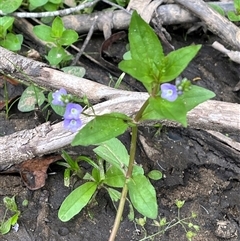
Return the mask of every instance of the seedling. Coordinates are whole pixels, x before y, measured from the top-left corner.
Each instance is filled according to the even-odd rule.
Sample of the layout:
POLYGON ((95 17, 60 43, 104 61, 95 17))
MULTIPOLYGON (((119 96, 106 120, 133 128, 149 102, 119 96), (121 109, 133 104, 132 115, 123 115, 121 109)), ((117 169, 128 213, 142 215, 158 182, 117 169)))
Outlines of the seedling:
MULTIPOLYGON (((21 47, 23 40, 23 36, 20 34, 15 34, 12 32, 13 22, 14 24, 14 19, 13 17, 5 16, 4 17, 0 17, 0 46, 1 46, 12 51, 17 51, 21 49, 21 47)), ((9 5, 8 3, 7 5, 9 5)))
MULTIPOLYGON (((118 139, 114 138, 101 144, 93 150, 97 155, 97 163, 87 157, 81 156, 77 159, 80 161, 87 161, 93 168, 91 173, 86 173, 83 178, 86 182, 69 194, 69 195, 61 205, 58 216, 63 222, 70 220, 75 215, 81 211, 83 207, 87 205, 94 194, 95 197, 95 192, 101 188, 105 188, 113 202, 119 201, 121 194, 114 188, 123 188, 125 181, 125 177, 129 160, 129 156, 125 147, 118 139), (108 162, 104 168, 103 160, 108 162), (90 190, 86 189, 90 186, 90 190), (74 206, 73 204, 73 200, 75 200, 74 206)), ((150 217, 155 215, 156 202, 152 202, 156 197, 154 188, 147 178, 144 175, 143 169, 139 165, 135 164, 133 168, 133 177, 132 184, 130 184, 130 200, 133 206, 140 212, 150 217), (144 190, 141 186, 144 185, 144 190)), ((68 164, 72 162, 71 158, 63 152, 68 164)), ((80 170, 76 162, 70 164, 76 170, 80 170)), ((131 220, 135 216, 131 207, 129 217, 131 220)), ((156 180, 158 175, 153 175, 156 180)), ((68 169, 70 165, 65 165, 68 169)))
POLYGON ((33 31, 38 38, 49 43, 50 43, 51 49, 46 57, 46 58, 52 66, 57 66, 61 63, 68 61, 72 59, 72 56, 67 53, 63 47, 64 46, 70 46, 70 45, 78 40, 78 34, 73 30, 65 29, 61 18, 60 17, 56 17, 53 22, 51 27, 50 27, 46 25, 40 25, 34 26, 33 31))
MULTIPOLYGON (((234 5, 235 11, 228 11, 227 14, 228 19, 233 22, 237 22, 240 21, 240 2, 239 0, 235 0, 233 1, 234 5)), ((211 7, 215 10, 220 14, 223 16, 225 16, 225 13, 223 8, 215 4, 209 3, 210 8, 211 7)))
MULTIPOLYGON (((178 211, 177 217, 172 220, 168 222, 166 218, 166 217, 161 218, 154 220, 153 221, 153 226, 154 226, 158 227, 159 231, 151 235, 146 236, 138 241, 150 240, 154 240, 154 237, 158 237, 163 234, 168 230, 178 225, 181 225, 184 230, 186 234, 186 238, 190 241, 192 241, 192 238, 195 237, 200 228, 198 225, 194 224, 192 220, 196 218, 198 216, 194 213, 191 213, 191 215, 187 217, 183 218, 181 216, 181 210, 184 205, 185 201, 177 200, 176 200, 175 204, 176 204, 178 211)), ((140 222, 138 224, 142 226, 140 222)))
POLYGON ((11 197, 13 198, 8 197, 4 197, 3 201, 6 209, 1 221, 0 222, 0 232, 2 235, 6 234, 10 231, 11 227, 13 227, 17 222, 20 215, 20 211, 18 210, 17 205, 15 201, 15 196, 11 197), (10 212, 11 212, 11 215, 7 214, 10 212))

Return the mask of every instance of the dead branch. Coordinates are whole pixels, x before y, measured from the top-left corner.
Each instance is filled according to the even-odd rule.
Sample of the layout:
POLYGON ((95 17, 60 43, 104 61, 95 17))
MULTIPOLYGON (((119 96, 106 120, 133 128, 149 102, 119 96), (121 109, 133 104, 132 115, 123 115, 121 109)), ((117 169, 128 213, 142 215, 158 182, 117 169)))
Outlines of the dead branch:
MULTIPOLYGON (((0 72, 22 82, 33 83, 49 90, 53 90, 65 87, 69 93, 82 97, 86 95, 92 103, 99 103, 94 105, 94 109, 97 114, 101 114, 113 112, 122 112, 130 116, 134 115, 143 103, 148 97, 148 93, 143 93, 119 90, 102 85, 83 78, 79 78, 49 67, 45 64, 18 55, 0 47, 0 72)), ((6 136, 0 138, 0 171, 12 165, 34 157, 54 152, 69 145, 76 134, 64 130, 61 123, 50 125, 50 123, 46 123, 31 130, 25 130, 6 136)), ((228 133, 229 132, 240 132, 240 126, 239 120, 240 112, 240 105, 238 104, 215 101, 207 101, 188 113, 188 119, 189 127, 193 128, 211 130, 228 133)), ((84 126, 91 120, 83 115, 82 119, 84 126)), ((165 125, 175 125, 174 123, 164 122, 165 125)))
POLYGON ((240 48, 240 29, 230 21, 226 18, 222 16, 215 11, 211 8, 210 8, 208 4, 201 0, 187 0, 189 1, 181 0, 175 0, 175 2, 187 8, 188 9, 203 21, 207 26, 209 30, 221 38, 224 42, 228 44, 232 47, 239 50, 240 48))
MULTIPOLYGON (((158 16, 160 16, 163 25, 167 25, 180 24, 200 21, 201 18, 207 25, 211 31, 222 37, 221 32, 223 28, 226 33, 224 36, 229 44, 231 42, 231 38, 228 33, 232 33, 238 28, 229 21, 218 14, 213 10, 209 8, 206 3, 204 10, 207 9, 207 13, 203 11, 197 13, 197 5, 189 11, 177 4, 164 4, 166 5, 161 5, 156 9, 158 16), (216 23, 220 20, 219 24, 216 23), (225 25, 221 25, 222 22, 225 25), (209 20, 208 17, 210 13, 209 20)), ((79 33, 84 33, 88 32, 93 23, 96 15, 98 20, 94 30, 104 31, 107 24, 111 29, 120 30, 127 29, 130 21, 131 15, 125 11, 121 10, 116 11, 105 11, 97 12, 90 14, 85 14, 64 16, 62 19, 66 28, 73 29, 79 33)), ((217 5, 222 7, 224 10, 226 12, 234 10, 233 3, 209 2, 217 5)), ((182 5, 186 4, 186 8, 189 1, 184 1, 180 2, 182 5)))

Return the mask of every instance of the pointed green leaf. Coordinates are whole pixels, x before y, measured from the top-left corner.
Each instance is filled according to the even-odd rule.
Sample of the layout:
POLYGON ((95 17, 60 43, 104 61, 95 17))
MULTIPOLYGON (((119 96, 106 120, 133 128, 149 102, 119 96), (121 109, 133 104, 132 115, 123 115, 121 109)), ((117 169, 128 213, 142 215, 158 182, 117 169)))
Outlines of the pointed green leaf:
POLYGON ((61 18, 58 16, 53 20, 52 27, 51 36, 56 38, 60 38, 62 35, 65 29, 61 18))
POLYGON ((209 90, 199 86, 193 85, 192 85, 190 90, 186 92, 178 98, 180 100, 185 104, 187 112, 188 111, 189 111, 201 103, 205 102, 205 101, 215 97, 215 93, 209 90))
POLYGON ((141 61, 133 59, 129 59, 131 60, 124 60, 119 63, 118 67, 123 71, 127 73, 138 80, 145 84, 149 84, 155 80, 156 80, 156 77, 153 72, 151 66, 146 65, 146 64, 141 61))
POLYGON ((149 109, 148 107, 146 110, 143 115, 143 119, 147 119, 151 117, 147 115, 150 108, 151 111, 151 109, 155 111, 157 114, 158 119, 165 119, 179 122, 180 123, 184 126, 187 126, 187 116, 186 118, 187 112, 186 107, 182 101, 178 99, 173 102, 170 102, 159 97, 153 98, 154 97, 150 97, 149 100, 149 109))
POLYGON ((95 145, 103 142, 112 138, 120 135, 124 133, 128 126, 127 122, 121 118, 113 116, 112 114, 105 114, 101 116, 97 116, 91 121, 83 127, 75 137, 72 142, 72 146, 81 145, 86 146, 91 145, 95 145))
POLYGON ((82 210, 87 204, 95 192, 97 188, 97 184, 93 182, 86 182, 86 183, 80 186, 70 193, 62 203, 58 213, 58 216, 61 221, 64 222, 68 221, 82 210))
POLYGON ((128 186, 130 199, 135 209, 144 216, 153 219, 157 218, 158 210, 158 208, 156 196, 156 192, 154 188, 148 179, 143 175, 134 175, 129 181, 127 184, 128 186))
POLYGON ((162 47, 158 38, 151 27, 142 19, 136 11, 134 11, 130 22, 129 31, 129 36, 130 48, 132 59, 144 62, 145 63, 153 62, 158 66, 159 66, 164 56, 163 52, 162 47))
POLYGON ((94 149, 93 150, 96 154, 109 163, 121 170, 124 170, 124 167, 128 166, 129 160, 129 156, 127 151, 124 145, 116 138, 112 138, 112 139, 106 141, 101 144, 101 145, 94 149))
POLYGON ((125 180, 125 176, 122 171, 118 167, 112 166, 107 170, 105 177, 104 183, 108 185, 109 186, 114 187, 118 187, 120 188, 124 186, 125 180))
POLYGON ((162 69, 162 73, 160 75, 160 80, 163 84, 163 82, 168 82, 174 79, 181 74, 182 71, 186 68, 189 63, 195 56, 197 54, 201 47, 201 45, 195 45, 191 46, 187 46, 171 52, 164 58, 164 66, 166 66, 162 69))
POLYGON ((153 120, 157 120, 166 119, 176 121, 180 123, 184 126, 188 125, 187 124, 187 120, 186 116, 188 111, 189 111, 201 103, 202 103, 207 100, 214 97, 216 95, 211 91, 206 89, 195 85, 192 85, 190 90, 186 92, 182 95, 177 98, 174 102, 170 102, 159 97, 155 98, 151 97, 149 99, 149 104, 145 110, 142 117, 142 120, 152 119, 153 120))
POLYGON ((107 190, 110 197, 113 202, 115 202, 119 201, 121 197, 121 193, 118 191, 112 188, 108 187, 107 190))

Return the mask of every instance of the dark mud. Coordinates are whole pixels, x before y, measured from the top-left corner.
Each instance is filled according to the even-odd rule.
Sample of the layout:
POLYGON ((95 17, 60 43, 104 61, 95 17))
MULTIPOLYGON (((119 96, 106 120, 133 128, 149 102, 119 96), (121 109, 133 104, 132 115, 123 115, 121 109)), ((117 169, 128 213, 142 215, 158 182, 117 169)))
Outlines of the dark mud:
MULTIPOLYGON (((187 217, 193 212, 198 213, 193 223, 199 225, 201 229, 193 241, 218 241, 226 239, 232 241, 240 240, 239 234, 240 214, 240 162, 239 153, 225 143, 220 141, 206 131, 186 128, 170 128, 164 127, 159 133, 157 128, 147 128, 141 127, 139 132, 138 151, 136 161, 142 164, 146 173, 153 169, 157 169, 163 172, 164 176, 162 180, 153 182, 157 192, 159 208, 159 217, 166 217, 169 222, 177 216, 177 209, 174 203, 176 199, 186 200, 181 212, 182 217, 187 217)), ((101 189, 96 197, 96 204, 86 208, 69 222, 63 224, 57 217, 57 212, 62 202, 71 190, 63 186, 63 169, 53 163, 49 169, 49 175, 44 187, 36 191, 31 191, 26 188, 18 175, 0 175, 0 197, 11 196, 15 195, 21 214, 19 221, 19 229, 16 233, 13 229, 9 234, 0 237, 4 241, 38 241, 42 240, 57 241, 104 241, 108 239, 114 220, 116 212, 107 194, 101 189), (28 206, 23 208, 22 203, 26 198, 29 202, 28 206)), ((201 43, 203 47, 197 56, 184 72, 183 76, 192 80, 199 77, 200 79, 194 83, 214 91, 218 100, 236 103, 240 103, 240 92, 232 92, 239 80, 239 66, 212 48, 211 43, 218 38, 208 32, 204 34, 201 30, 193 33, 184 40, 186 31, 182 28, 176 29, 168 28, 173 38, 172 44, 177 48, 194 43, 201 43)), ((150 235, 158 231, 157 227, 153 226, 153 221, 148 219, 145 226, 146 232, 138 225, 129 221, 127 216, 128 212, 126 208, 116 241, 141 240, 145 234, 150 235)), ((36 123, 33 115, 17 115, 16 110, 12 110, 13 117, 6 121, 2 110, 0 128, 2 134, 8 134, 20 129, 35 127, 36 123)), ((91 61, 84 56, 81 60, 87 71, 87 78, 103 83, 107 85, 111 82, 108 71, 90 62, 91 61)), ((184 229, 179 225, 168 230, 162 235, 155 236, 152 240, 171 241, 182 241, 186 240, 184 229)), ((99 52, 102 41, 102 36, 98 35, 91 41, 86 52, 99 52)), ((142 90, 140 85, 136 85, 134 80, 126 79, 122 88, 142 90)), ((115 52, 120 52, 124 50, 125 44, 122 40, 116 47, 112 47, 115 52)), ((91 155, 91 150, 78 148, 73 151, 79 154, 91 155)), ((240 138, 239 133, 223 133, 239 142, 240 138)), ((126 146, 129 142, 129 132, 121 137, 126 146)), ((94 57, 104 65, 109 66, 98 56, 94 57)), ((3 208, 1 204, 0 211, 3 214, 3 208)), ((166 53, 170 50, 166 48, 166 53)), ((137 213, 135 217, 140 217, 137 213)))

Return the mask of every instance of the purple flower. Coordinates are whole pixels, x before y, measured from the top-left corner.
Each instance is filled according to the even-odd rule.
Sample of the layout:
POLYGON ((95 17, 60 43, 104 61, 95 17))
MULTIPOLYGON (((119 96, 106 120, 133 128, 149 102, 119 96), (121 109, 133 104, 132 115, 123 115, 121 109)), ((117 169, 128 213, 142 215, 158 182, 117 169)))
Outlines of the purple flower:
POLYGON ((178 95, 176 86, 168 83, 163 83, 165 84, 162 84, 160 88, 161 88, 161 96, 162 98, 167 100, 171 102, 175 101, 177 99, 178 95))
POLYGON ((67 119, 73 119, 78 120, 80 117, 81 111, 82 113, 82 108, 79 104, 69 103, 66 105, 66 109, 64 114, 64 118, 67 119))
POLYGON ((82 123, 80 119, 79 118, 77 119, 64 119, 63 125, 65 129, 70 130, 70 131, 75 132, 81 127, 82 123))
POLYGON ((53 98, 52 103, 54 105, 64 106, 65 104, 63 101, 63 97, 61 96, 67 95, 67 91, 63 88, 62 88, 59 90, 55 91, 52 95, 53 98))

